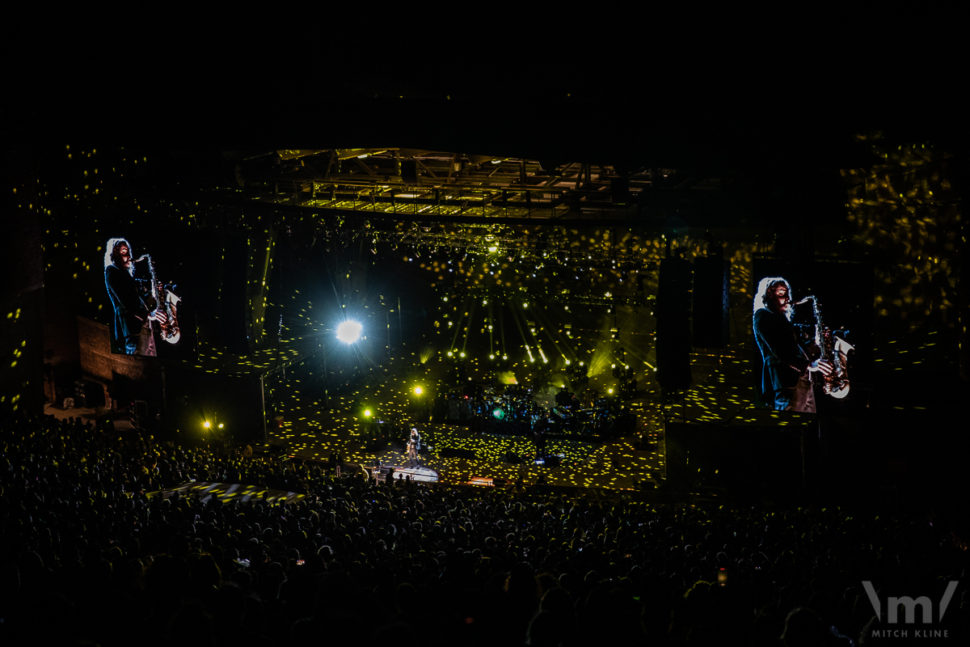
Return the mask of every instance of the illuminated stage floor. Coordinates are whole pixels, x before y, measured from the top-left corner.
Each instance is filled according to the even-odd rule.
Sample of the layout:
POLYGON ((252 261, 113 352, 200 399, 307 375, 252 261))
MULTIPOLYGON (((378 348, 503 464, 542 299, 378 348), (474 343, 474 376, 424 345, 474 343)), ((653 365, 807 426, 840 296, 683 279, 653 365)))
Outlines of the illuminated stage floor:
POLYGON ((371 478, 375 478, 379 481, 386 480, 388 474, 392 474, 392 479, 397 480, 410 480, 416 482, 434 483, 439 481, 439 473, 435 470, 431 468, 419 465, 415 466, 407 466, 385 465, 379 470, 369 468, 368 472, 371 478))
MULTIPOLYGON (((573 440, 550 442, 546 454, 557 458, 556 462, 536 463, 534 459, 535 447, 531 439, 494 435, 441 425, 421 424, 421 433, 428 443, 419 454, 419 466, 434 473, 434 477, 414 474, 411 480, 452 484, 466 484, 482 478, 496 484, 531 484, 543 481, 554 486, 629 490, 637 487, 637 482, 657 481, 663 469, 663 449, 655 439, 650 447, 637 448, 629 438, 603 443, 582 442, 573 440)), ((372 467, 378 460, 382 466, 407 466, 407 457, 401 446, 403 439, 397 438, 366 449, 348 443, 324 445, 332 436, 310 433, 298 436, 300 443, 291 443, 287 452, 297 459, 326 461, 333 446, 345 463, 358 464, 373 478, 372 467)))

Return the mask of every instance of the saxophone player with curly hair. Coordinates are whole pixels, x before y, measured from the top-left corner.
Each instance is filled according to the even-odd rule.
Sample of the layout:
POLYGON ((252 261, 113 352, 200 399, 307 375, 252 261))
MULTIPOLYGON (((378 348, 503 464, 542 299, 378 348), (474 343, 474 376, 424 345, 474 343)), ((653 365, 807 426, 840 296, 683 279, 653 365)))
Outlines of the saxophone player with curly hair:
POLYGON ((143 297, 142 292, 135 277, 135 261, 132 256, 130 243, 125 238, 111 238, 106 244, 104 260, 106 289, 114 314, 110 328, 111 350, 115 353, 133 355, 156 356, 154 337, 150 321, 166 322, 166 314, 158 309, 149 309, 143 297))
POLYGON ((781 277, 766 277, 761 280, 754 298, 753 311, 753 329, 755 341, 761 354, 763 362, 760 386, 760 395, 763 403, 775 410, 787 410, 803 412, 816 412, 816 406, 811 373, 818 372, 825 376, 831 375, 834 367, 830 361, 823 359, 811 360, 808 350, 800 344, 798 332, 792 322, 795 305, 791 298, 791 289, 787 280, 781 277))

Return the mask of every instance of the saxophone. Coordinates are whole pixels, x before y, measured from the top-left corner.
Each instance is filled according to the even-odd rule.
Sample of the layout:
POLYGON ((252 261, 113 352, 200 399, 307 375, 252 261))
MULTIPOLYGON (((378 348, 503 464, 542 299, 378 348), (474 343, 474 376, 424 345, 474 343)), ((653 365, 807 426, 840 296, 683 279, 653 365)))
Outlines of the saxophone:
POLYGON ((177 319, 177 306, 181 299, 158 282, 156 278, 155 266, 151 256, 146 254, 150 275, 152 291, 152 296, 156 308, 162 308, 166 316, 166 322, 160 324, 160 335, 163 340, 171 344, 177 343, 181 337, 177 319))
POLYGON ((854 347, 843 339, 833 333, 831 329, 823 324, 820 306, 816 297, 811 297, 815 322, 815 343, 821 353, 819 359, 831 362, 834 368, 832 374, 824 377, 822 388, 824 393, 836 399, 843 399, 848 395, 850 386, 847 367, 849 352, 854 351, 854 347))

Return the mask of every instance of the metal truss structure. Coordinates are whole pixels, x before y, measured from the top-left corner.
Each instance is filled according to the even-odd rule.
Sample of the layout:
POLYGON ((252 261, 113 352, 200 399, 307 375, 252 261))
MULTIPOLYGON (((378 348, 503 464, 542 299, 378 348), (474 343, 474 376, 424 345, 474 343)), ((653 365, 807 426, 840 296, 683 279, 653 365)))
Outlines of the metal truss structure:
POLYGON ((586 162, 556 163, 512 157, 501 157, 401 148, 357 148, 322 150, 280 150, 242 158, 236 168, 236 181, 249 201, 325 212, 352 213, 400 220, 525 223, 530 222, 592 222, 603 225, 627 223, 684 204, 691 195, 710 194, 718 189, 718 180, 683 177, 674 169, 649 168, 623 169, 615 165, 586 162))

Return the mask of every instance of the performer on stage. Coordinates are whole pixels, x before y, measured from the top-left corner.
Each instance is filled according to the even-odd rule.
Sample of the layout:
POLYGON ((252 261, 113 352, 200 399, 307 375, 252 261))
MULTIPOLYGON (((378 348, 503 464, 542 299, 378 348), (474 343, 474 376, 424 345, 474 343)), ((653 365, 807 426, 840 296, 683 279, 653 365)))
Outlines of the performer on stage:
POLYGON ((798 333, 792 322, 794 310, 789 282, 781 277, 765 277, 760 281, 753 303, 753 330, 755 339, 763 359, 760 393, 763 402, 775 410, 790 410, 804 412, 816 412, 816 406, 811 377, 811 372, 820 372, 825 377, 833 372, 833 364, 826 360, 811 360, 808 351, 800 342, 798 333))
POLYGON ((154 337, 150 321, 166 322, 166 315, 159 309, 150 310, 143 299, 143 292, 134 276, 135 268, 130 245, 125 238, 112 238, 107 242, 104 259, 106 290, 114 312, 113 322, 110 329, 111 347, 112 352, 121 354, 155 356, 156 352, 154 337))
POLYGON ((417 463, 417 443, 412 439, 410 439, 407 444, 406 451, 408 463, 408 467, 414 467, 417 463))

